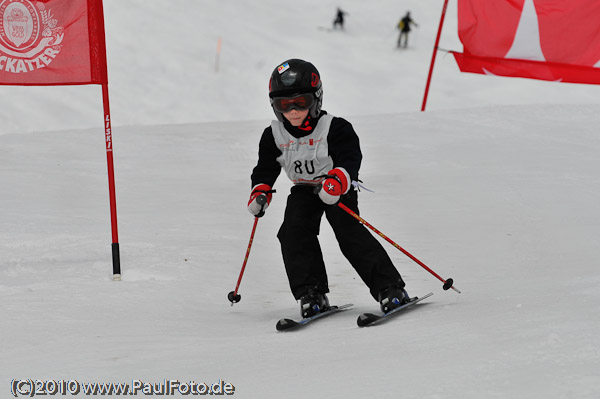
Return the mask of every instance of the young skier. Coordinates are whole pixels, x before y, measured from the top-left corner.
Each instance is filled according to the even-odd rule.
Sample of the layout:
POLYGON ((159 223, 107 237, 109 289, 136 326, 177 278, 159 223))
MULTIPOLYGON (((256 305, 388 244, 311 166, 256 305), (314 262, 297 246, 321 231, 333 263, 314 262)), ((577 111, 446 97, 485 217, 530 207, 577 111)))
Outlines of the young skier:
POLYGON ((259 158, 251 176, 252 187, 248 207, 250 214, 261 217, 272 200, 272 188, 282 169, 294 184, 288 197, 283 222, 278 233, 284 264, 293 296, 300 301, 302 317, 309 317, 328 308, 328 279, 318 238, 321 220, 324 213, 333 230, 342 252, 370 290, 371 295, 379 302, 383 312, 387 312, 408 301, 409 297, 404 288, 405 284, 383 247, 368 230, 353 217, 335 204, 341 202, 358 214, 357 192, 352 182, 357 182, 362 157, 358 137, 350 123, 344 119, 332 116, 322 109, 323 91, 320 74, 313 64, 299 59, 290 59, 280 64, 272 73, 269 84, 270 103, 277 118, 263 132, 259 145, 259 158), (267 196, 267 202, 262 205, 256 199, 261 195, 267 196))

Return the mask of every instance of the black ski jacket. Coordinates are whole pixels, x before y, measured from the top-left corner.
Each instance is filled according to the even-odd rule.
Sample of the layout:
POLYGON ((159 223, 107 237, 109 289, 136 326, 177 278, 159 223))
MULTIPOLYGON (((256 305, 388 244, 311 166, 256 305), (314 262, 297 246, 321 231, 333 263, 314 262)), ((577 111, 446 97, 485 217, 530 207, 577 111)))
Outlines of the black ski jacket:
MULTIPOLYGON (((327 141, 329 154, 332 158, 334 167, 342 167, 349 173, 350 177, 353 181, 358 181, 358 176, 362 158, 360 147, 359 139, 351 124, 343 118, 338 117, 334 117, 331 123, 327 141)), ((277 160, 282 153, 280 149, 276 146, 271 127, 271 125, 264 130, 259 143, 259 157, 258 162, 253 171, 251 177, 251 187, 261 183, 268 184, 272 188, 281 171, 281 166, 277 160)), ((310 134, 292 126, 285 120, 284 125, 287 131, 291 133, 296 139, 310 134)), ((321 115, 327 113, 322 110, 321 115)), ((315 119, 315 124, 319 119, 315 119)))

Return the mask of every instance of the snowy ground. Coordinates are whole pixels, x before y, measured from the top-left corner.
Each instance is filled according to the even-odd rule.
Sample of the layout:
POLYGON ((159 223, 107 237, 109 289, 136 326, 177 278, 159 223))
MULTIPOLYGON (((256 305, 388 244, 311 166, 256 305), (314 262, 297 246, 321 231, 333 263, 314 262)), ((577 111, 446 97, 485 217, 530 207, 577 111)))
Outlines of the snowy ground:
MULTIPOLYGON (((251 5, 233 1, 174 1, 165 16, 164 5, 132 0, 105 0, 109 50, 118 203, 123 282, 111 282, 110 228, 102 127, 93 122, 101 117, 100 88, 3 88, 0 136, 0 210, 0 397, 9 397, 12 379, 20 378, 132 383, 132 379, 154 384, 169 379, 210 384, 222 380, 235 386, 234 398, 599 398, 600 336, 599 284, 600 194, 600 102, 597 87, 460 75, 449 57, 440 56, 427 113, 418 112, 441 4, 409 4, 420 26, 414 46, 406 52, 395 51, 393 26, 405 9, 388 0, 373 4, 347 0, 340 5, 350 13, 346 33, 318 30, 331 22, 337 3, 312 0, 301 10, 270 0, 251 5), (418 309, 377 328, 359 329, 355 324, 358 313, 378 307, 338 249, 329 226, 323 224, 322 239, 334 303, 355 303, 354 309, 295 333, 276 333, 274 326, 279 317, 297 317, 299 308, 289 292, 275 236, 281 220, 289 183, 281 176, 272 206, 260 221, 241 290, 242 301, 231 308, 226 296, 234 287, 245 253, 253 220, 246 210, 250 170, 255 165, 258 137, 271 118, 265 88, 270 71, 280 60, 295 56, 313 59, 323 74, 326 110, 349 119, 361 137, 364 156, 361 180, 377 193, 360 193, 360 215, 446 278, 453 277, 462 294, 442 290, 440 282, 388 244, 384 243, 414 296, 432 291, 435 295, 418 309), (224 44, 219 73, 214 73, 214 51, 219 34, 224 44), (141 13, 153 23, 142 23, 141 13)), ((459 50, 455 32, 455 5, 450 4, 445 44, 459 50)))

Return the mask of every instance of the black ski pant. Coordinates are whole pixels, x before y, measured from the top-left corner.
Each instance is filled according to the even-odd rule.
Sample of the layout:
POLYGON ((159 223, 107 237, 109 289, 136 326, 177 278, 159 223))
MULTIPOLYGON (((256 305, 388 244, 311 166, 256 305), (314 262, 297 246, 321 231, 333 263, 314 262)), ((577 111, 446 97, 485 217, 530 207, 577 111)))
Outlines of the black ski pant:
MULTIPOLYGON (((323 293, 329 292, 327 274, 318 237, 322 217, 324 213, 333 230, 341 251, 368 287, 372 296, 377 300, 379 292, 388 287, 396 285, 403 288, 405 284, 380 242, 355 218, 336 205, 325 205, 314 192, 314 187, 298 185, 292 188, 288 199, 283 223, 278 234, 287 275, 292 293, 296 299, 300 299, 310 289, 316 289, 323 293)), ((357 203, 357 192, 353 190, 342 197, 342 202, 356 213, 359 213, 357 203)))
POLYGON ((397 45, 398 48, 402 47, 407 49, 409 31, 402 30, 399 35, 397 45))

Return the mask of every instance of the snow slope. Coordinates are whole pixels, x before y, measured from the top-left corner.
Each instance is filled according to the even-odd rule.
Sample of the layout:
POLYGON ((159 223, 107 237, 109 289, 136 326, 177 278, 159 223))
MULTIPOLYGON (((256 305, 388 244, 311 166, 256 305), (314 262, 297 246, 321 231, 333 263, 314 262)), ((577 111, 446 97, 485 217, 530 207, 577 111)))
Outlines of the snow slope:
MULTIPOLYGON (((8 397, 13 378, 60 379, 88 382, 157 383, 169 379, 211 384, 221 379, 235 386, 233 397, 246 398, 400 398, 597 398, 600 360, 598 241, 600 237, 599 121, 598 87, 460 75, 449 57, 439 56, 428 113, 418 112, 441 4, 381 1, 376 6, 352 0, 338 4, 350 13, 345 33, 317 29, 330 23, 338 3, 307 1, 307 7, 265 0, 255 4, 230 0, 172 1, 165 16, 163 4, 138 0, 105 0, 108 36, 123 282, 111 282, 110 229, 102 128, 99 88, 1 88, 3 126, 0 135, 0 210, 0 391, 8 397), (279 317, 297 317, 299 308, 289 292, 275 235, 282 219, 288 183, 282 175, 272 206, 260 221, 241 289, 242 301, 231 308, 226 296, 235 286, 253 222, 245 208, 258 137, 271 118, 265 87, 271 70, 281 60, 294 56, 313 59, 323 74, 326 110, 349 119, 360 134, 364 157, 361 180, 376 193, 360 193, 361 215, 444 277, 453 277, 462 294, 442 290, 440 282, 387 243, 383 243, 415 296, 432 291, 435 295, 417 309, 377 328, 357 329, 355 322, 358 314, 378 307, 338 249, 330 228, 324 223, 321 238, 330 277, 332 303, 355 303, 354 309, 294 333, 276 333, 274 326, 279 317), (396 51, 394 24, 408 6, 421 26, 409 51, 396 51), (218 35, 224 37, 219 72, 214 74, 214 52, 218 35), (18 105, 26 101, 35 105, 30 111, 18 105)), ((442 45, 459 49, 453 30, 455 6, 451 5, 442 45)))

